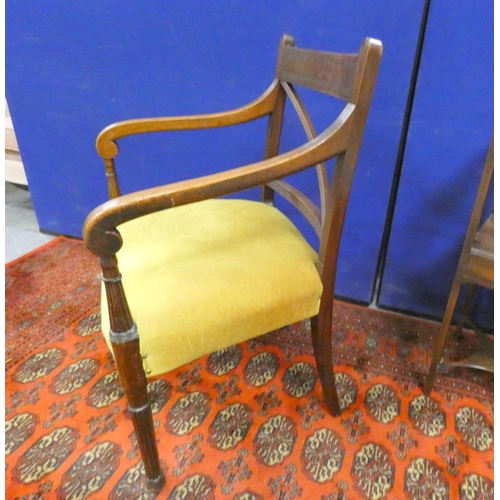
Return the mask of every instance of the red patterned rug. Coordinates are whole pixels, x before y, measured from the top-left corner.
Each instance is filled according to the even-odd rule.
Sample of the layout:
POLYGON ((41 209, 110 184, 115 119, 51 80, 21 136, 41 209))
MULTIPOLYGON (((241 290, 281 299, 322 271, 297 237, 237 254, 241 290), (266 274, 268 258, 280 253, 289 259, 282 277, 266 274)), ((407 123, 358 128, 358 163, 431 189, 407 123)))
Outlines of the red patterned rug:
MULTIPOLYGON (((343 414, 335 419, 324 410, 307 324, 298 324, 216 353, 153 380, 149 384, 161 459, 168 483, 157 496, 145 490, 144 473, 115 366, 100 333, 98 263, 79 241, 58 238, 44 247, 6 266, 6 498, 27 500, 56 499, 229 499, 233 500, 278 499, 344 500, 351 499, 493 499, 493 376, 480 371, 456 368, 440 373, 431 399, 424 397, 420 389, 438 324, 337 302, 334 326, 336 377, 343 414)), ((445 356, 455 358, 459 347, 451 338, 445 356)), ((468 334, 465 349, 474 349, 474 339, 468 334)))

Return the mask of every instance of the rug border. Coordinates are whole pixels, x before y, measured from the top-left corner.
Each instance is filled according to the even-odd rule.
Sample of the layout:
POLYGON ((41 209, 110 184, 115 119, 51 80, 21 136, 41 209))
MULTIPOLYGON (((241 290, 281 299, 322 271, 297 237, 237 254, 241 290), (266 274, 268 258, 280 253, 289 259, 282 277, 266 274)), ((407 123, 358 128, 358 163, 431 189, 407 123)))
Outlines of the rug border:
POLYGON ((58 235, 51 240, 45 243, 14 259, 6 263, 5 266, 6 267, 10 266, 16 263, 25 258, 30 257, 36 253, 46 248, 51 246, 57 242, 65 240, 68 241, 78 241, 83 242, 83 240, 77 238, 73 238, 62 235, 58 235))

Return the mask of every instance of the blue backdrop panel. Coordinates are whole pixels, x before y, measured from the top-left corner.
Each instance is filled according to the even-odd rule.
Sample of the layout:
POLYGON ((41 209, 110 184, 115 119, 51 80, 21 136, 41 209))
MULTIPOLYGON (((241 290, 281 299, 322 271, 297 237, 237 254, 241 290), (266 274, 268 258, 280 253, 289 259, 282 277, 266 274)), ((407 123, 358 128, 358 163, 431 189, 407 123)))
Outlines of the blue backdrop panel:
MULTIPOLYGON (((432 0, 416 94, 403 167, 381 296, 381 305, 442 317, 457 265, 493 130, 493 1, 480 2, 456 1, 450 9, 450 3, 444 0, 432 0)), ((481 320, 491 325, 492 315, 491 294, 484 294, 482 302, 481 320)))
MULTIPOLYGON (((383 41, 384 55, 356 174, 341 253, 337 294, 368 302, 372 286, 423 7, 423 0, 385 1, 354 0, 334 3, 328 0, 251 1, 176 1, 156 3, 87 0, 83 2, 11 0, 6 7, 6 92, 41 229, 80 237, 82 224, 89 211, 107 198, 103 166, 94 149, 95 136, 108 124, 125 118, 212 112, 239 106, 257 97, 273 80, 279 38, 284 32, 294 35, 299 46, 319 49, 356 52, 366 35, 383 41)), ((117 165, 124 192, 218 171, 262 159, 266 121, 229 129, 191 133, 156 134, 122 140, 117 165)), ((297 119, 287 112, 283 150, 305 140, 297 119)), ((332 120, 332 105, 311 97, 314 118, 319 128, 332 120)))

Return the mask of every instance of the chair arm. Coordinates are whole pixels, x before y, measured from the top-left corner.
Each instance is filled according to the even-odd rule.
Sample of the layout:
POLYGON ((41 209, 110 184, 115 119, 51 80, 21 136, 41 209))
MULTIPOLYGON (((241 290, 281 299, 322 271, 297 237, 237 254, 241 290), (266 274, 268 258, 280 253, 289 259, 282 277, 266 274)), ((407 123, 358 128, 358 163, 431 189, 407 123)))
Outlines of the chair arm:
POLYGON ((148 189, 115 198, 99 206, 90 213, 84 224, 83 233, 86 244, 93 253, 101 257, 113 256, 121 247, 123 242, 116 228, 123 223, 148 214, 170 208, 225 195, 268 183, 276 179, 292 174, 343 153, 346 149, 355 109, 354 104, 347 104, 337 120, 322 133, 305 144, 286 153, 255 163, 219 173, 148 189))
POLYGON ((120 138, 136 134, 154 132, 211 128, 233 125, 246 122, 269 115, 274 109, 279 84, 279 80, 274 80, 270 86, 259 98, 244 106, 228 111, 211 114, 171 117, 146 118, 120 121, 105 128, 97 137, 96 146, 99 155, 106 160, 114 158, 118 153, 118 147, 115 141, 120 138))

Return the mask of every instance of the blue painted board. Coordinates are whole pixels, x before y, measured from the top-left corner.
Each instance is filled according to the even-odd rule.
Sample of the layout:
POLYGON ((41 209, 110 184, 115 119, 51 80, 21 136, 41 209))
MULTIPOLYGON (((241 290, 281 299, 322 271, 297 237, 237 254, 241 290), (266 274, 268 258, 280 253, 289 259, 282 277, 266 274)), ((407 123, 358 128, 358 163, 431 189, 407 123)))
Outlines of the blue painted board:
MULTIPOLYGON (((480 2, 456 1, 451 9, 448 1, 433 0, 431 6, 399 190, 380 300, 382 306, 412 311, 436 317, 442 317, 457 265, 493 130, 493 1, 480 2)), ((491 293, 483 293, 478 304, 478 318, 483 325, 492 326, 493 306, 491 293)))
MULTIPOLYGON (((86 214, 107 198, 103 167, 94 147, 95 136, 108 124, 125 118, 214 112, 245 104, 264 91, 273 78, 279 39, 284 32, 294 35, 300 47, 355 52, 366 35, 383 41, 384 55, 354 182, 339 266, 338 295, 369 302, 393 173, 424 0, 345 1, 263 0, 140 2, 97 1, 73 2, 38 0, 10 0, 6 6, 6 93, 28 178, 34 206, 41 229, 79 237, 86 214)), ((191 133, 157 134, 122 140, 117 164, 124 192, 214 172, 262 159, 266 121, 262 121, 229 129, 191 133)), ((287 112, 283 150, 305 140, 297 120, 287 112)), ((313 117, 319 128, 331 122, 334 106, 323 105, 321 98, 311 98, 313 117)), ((316 244, 312 231, 307 232, 312 244, 316 244)), ((311 190, 313 180, 307 181, 305 190, 311 190)), ((300 215, 293 218, 303 228, 300 215)))

